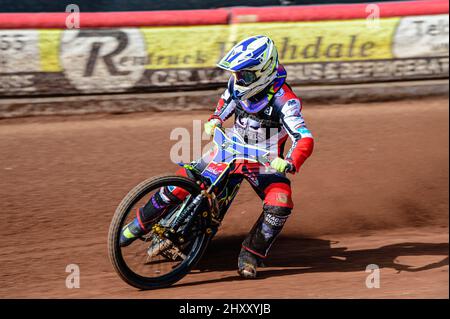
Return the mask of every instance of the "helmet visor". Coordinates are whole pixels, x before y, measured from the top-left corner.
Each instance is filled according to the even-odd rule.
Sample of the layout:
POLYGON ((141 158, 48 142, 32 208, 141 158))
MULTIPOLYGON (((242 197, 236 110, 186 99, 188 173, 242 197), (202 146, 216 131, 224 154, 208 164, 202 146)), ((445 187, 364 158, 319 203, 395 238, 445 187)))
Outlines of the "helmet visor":
POLYGON ((243 71, 238 71, 233 73, 236 79, 236 84, 240 85, 241 86, 248 86, 253 83, 257 80, 257 77, 255 72, 246 70, 241 70, 243 71))

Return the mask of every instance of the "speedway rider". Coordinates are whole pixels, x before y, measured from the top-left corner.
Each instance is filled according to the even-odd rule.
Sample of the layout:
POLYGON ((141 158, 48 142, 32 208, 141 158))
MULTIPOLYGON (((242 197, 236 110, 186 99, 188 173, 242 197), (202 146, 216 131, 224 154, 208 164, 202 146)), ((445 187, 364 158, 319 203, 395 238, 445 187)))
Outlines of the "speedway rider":
MULTIPOLYGON (((234 115, 234 132, 238 134, 248 143, 276 146, 278 150, 278 157, 271 161, 271 167, 276 171, 271 173, 263 173, 258 164, 246 164, 238 171, 234 172, 236 178, 246 179, 263 201, 263 212, 243 243, 238 260, 238 273, 245 278, 256 278, 256 269, 267 255, 270 248, 283 227, 293 208, 291 185, 285 173, 298 173, 303 163, 313 153, 314 141, 313 136, 307 127, 301 113, 302 103, 286 82, 286 72, 283 66, 279 63, 277 50, 272 40, 265 36, 253 36, 242 41, 233 47, 225 57, 218 63, 218 67, 230 72, 232 75, 228 83, 228 87, 222 95, 213 114, 205 125, 206 134, 212 135, 215 128, 234 115), (292 146, 287 155, 283 156, 284 146, 289 136, 292 141, 292 146)), ((134 221, 123 228, 121 239, 121 246, 127 246, 136 239, 149 231, 152 224, 170 204, 184 198, 183 189, 174 191, 164 190, 155 194, 147 204, 139 210, 134 221)), ((179 174, 189 176, 188 172, 181 168, 179 174)), ((207 165, 200 160, 196 165, 207 165)))

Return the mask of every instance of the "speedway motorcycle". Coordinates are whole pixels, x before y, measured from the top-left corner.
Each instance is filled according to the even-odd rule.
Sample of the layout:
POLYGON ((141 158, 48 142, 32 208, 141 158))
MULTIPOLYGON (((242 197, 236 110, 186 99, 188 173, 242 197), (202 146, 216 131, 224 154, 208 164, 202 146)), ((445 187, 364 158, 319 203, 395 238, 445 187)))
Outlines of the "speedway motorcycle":
POLYGON ((215 128, 213 142, 213 158, 201 172, 193 165, 179 164, 191 172, 194 179, 180 176, 161 176, 147 179, 132 189, 125 197, 116 210, 109 229, 108 248, 111 262, 119 276, 127 283, 139 289, 154 289, 170 286, 186 276, 201 258, 211 240, 218 230, 227 210, 238 192, 240 184, 235 182, 230 177, 241 161, 260 163, 264 169, 270 170, 270 164, 271 156, 268 150, 247 144, 238 135, 232 134, 228 135, 220 128, 215 128), (128 247, 120 247, 119 241, 122 228, 136 216, 136 210, 143 206, 151 197, 163 187, 171 189, 178 187, 188 192, 188 196, 180 203, 168 209, 152 224, 151 231, 128 247))

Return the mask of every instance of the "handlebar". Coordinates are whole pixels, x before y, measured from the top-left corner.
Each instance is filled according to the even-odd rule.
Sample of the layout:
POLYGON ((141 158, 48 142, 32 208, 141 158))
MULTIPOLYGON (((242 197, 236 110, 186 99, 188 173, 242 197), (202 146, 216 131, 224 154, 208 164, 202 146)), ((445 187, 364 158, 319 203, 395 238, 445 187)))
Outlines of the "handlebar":
MULTIPOLYGON (((251 160, 253 160, 259 163, 265 167, 267 171, 271 169, 271 163, 270 152, 266 149, 260 148, 256 146, 245 143, 240 136, 234 135, 239 141, 231 140, 226 134, 225 130, 221 126, 216 126, 213 137, 215 142, 219 148, 232 154, 233 155, 229 156, 235 159, 236 155, 241 155, 247 159, 251 156, 251 160), (248 152, 239 152, 238 149, 243 149, 248 152), (257 154, 256 155, 249 154, 248 150, 249 151, 257 154), (220 132, 219 135, 216 133, 220 132), (260 153, 263 155, 258 155, 260 153), (229 147, 234 146, 231 148, 229 147)), ((285 173, 293 172, 295 171, 294 166, 289 162, 285 170, 285 173)))

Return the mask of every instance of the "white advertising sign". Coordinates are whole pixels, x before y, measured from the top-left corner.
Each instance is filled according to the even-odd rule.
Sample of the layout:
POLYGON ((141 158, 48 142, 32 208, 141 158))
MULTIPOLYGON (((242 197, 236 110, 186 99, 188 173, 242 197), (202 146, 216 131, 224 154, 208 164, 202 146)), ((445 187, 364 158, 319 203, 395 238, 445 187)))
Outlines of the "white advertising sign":
POLYGON ((147 52, 145 42, 138 29, 99 29, 95 30, 66 30, 62 37, 60 58, 66 78, 78 89, 85 92, 119 92, 133 87, 143 76, 147 59, 147 52))
POLYGON ((393 53, 396 58, 431 57, 444 56, 449 56, 449 15, 435 15, 433 16, 415 16, 402 18, 394 36, 393 47, 393 53))

